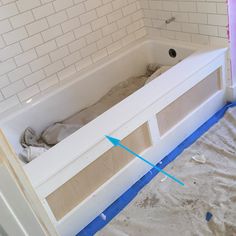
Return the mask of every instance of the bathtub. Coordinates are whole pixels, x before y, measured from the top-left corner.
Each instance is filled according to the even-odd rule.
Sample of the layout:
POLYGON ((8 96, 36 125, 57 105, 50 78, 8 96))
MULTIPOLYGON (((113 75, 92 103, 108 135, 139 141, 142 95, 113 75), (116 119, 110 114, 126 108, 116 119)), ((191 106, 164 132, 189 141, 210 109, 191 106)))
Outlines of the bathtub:
POLYGON ((0 123, 1 129, 7 141, 13 148, 13 160, 9 158, 13 169, 17 169, 16 174, 20 176, 26 174, 45 211, 56 229, 59 235, 74 235, 80 231, 102 212, 148 171, 150 167, 117 147, 113 147, 106 139, 104 135, 110 135, 120 139, 126 145, 153 163, 157 163, 226 103, 226 48, 217 48, 199 47, 195 45, 182 45, 175 42, 164 42, 147 39, 139 42, 98 63, 75 75, 65 84, 48 92, 41 98, 35 98, 31 99, 21 106, 2 115, 0 123), (54 122, 62 120, 97 101, 116 84, 130 77, 144 74, 148 63, 156 63, 173 66, 172 68, 122 101, 34 160, 27 164, 21 163, 17 155, 21 149, 19 138, 25 128, 32 127, 39 133, 54 122))

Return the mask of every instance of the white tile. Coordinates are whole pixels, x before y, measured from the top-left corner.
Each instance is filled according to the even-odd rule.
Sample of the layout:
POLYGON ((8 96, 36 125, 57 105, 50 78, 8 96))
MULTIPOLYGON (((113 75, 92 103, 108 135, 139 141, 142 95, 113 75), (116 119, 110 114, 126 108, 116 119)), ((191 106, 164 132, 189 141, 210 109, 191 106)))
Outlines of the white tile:
POLYGON ((63 61, 58 61, 46 67, 44 68, 46 69, 44 69, 47 76, 50 76, 55 73, 63 69, 64 67, 63 63, 61 62, 63 61))
POLYGON ((20 80, 16 82, 11 84, 8 86, 2 89, 2 92, 5 98, 7 98, 18 93, 19 92, 25 89, 26 87, 22 80, 20 80))
POLYGON ((80 71, 86 68, 92 64, 92 59, 90 57, 86 57, 88 58, 85 58, 79 61, 76 65, 77 72, 78 71, 80 71))
POLYGON ((120 10, 116 10, 118 11, 115 11, 107 15, 108 22, 110 23, 115 22, 123 17, 122 11, 120 10))
POLYGON ((65 11, 60 11, 62 12, 59 12, 50 16, 47 17, 47 19, 49 23, 49 24, 51 27, 58 24, 63 22, 67 20, 67 16, 65 11))
POLYGON ((168 1, 163 1, 163 10, 172 11, 178 11, 178 3, 176 2, 170 1, 172 2, 168 1))
POLYGON ((30 50, 25 52, 15 57, 16 64, 19 66, 23 65, 32 61, 37 58, 37 55, 34 49, 32 49, 30 50))
POLYGON ((14 28, 17 28, 25 25, 30 23, 34 21, 34 19, 32 13, 30 11, 26 11, 28 12, 25 12, 21 14, 19 14, 11 18, 10 19, 11 23, 14 28))
POLYGON ((24 78, 24 81, 27 86, 30 86, 44 79, 45 77, 45 73, 44 75, 43 70, 42 70, 32 73, 24 78))
POLYGON ((122 45, 126 46, 127 45, 135 41, 136 39, 135 35, 133 34, 129 34, 129 35, 123 38, 122 41, 122 45))
POLYGON ((135 36, 137 40, 138 39, 145 37, 147 34, 147 32, 145 28, 142 28, 138 30, 135 32, 135 36))
POLYGON ((113 41, 117 41, 120 40, 120 39, 125 37, 127 33, 126 30, 127 29, 121 29, 117 31, 112 34, 113 41))
POLYGON ((111 23, 113 24, 110 24, 102 28, 102 31, 104 36, 109 35, 110 35, 117 30, 117 25, 115 23, 111 23))
POLYGON ((182 27, 183 32, 192 33, 198 33, 199 32, 198 25, 199 24, 184 23, 183 22, 182 27))
MULTIPOLYGON (((106 57, 127 44, 132 42, 146 34, 144 27, 143 13, 137 0, 69 0, 65 1, 59 0, 0 0, 0 49, 0 59, 2 62, 0 65, 0 88, 4 88, 4 95, 9 97, 18 94, 13 99, 16 103, 23 102, 33 96, 40 94, 40 90, 44 91, 51 88, 55 85, 60 85, 59 81, 68 78, 73 74, 106 57)), ((154 17, 164 18, 172 14, 167 11, 163 12, 159 11, 161 6, 160 1, 152 1, 151 5, 157 9, 151 11, 154 17), (155 15, 158 9, 158 16, 155 15)), ((0 91, 0 101, 3 99, 0 91)))
POLYGON ((196 23, 207 24, 208 21, 207 14, 195 13, 189 13, 189 22, 192 23, 196 23))
POLYGON ((0 63, 0 76, 5 74, 5 73, 9 72, 15 68, 16 66, 13 60, 14 59, 10 59, 4 62, 0 63))
POLYGON ((89 11, 98 7, 102 5, 102 1, 100 0, 88 0, 84 2, 85 6, 87 11, 89 11))
POLYGON ((0 21, 0 35, 4 33, 8 32, 12 30, 12 28, 8 19, 6 20, 4 20, 0 21))
POLYGON ((219 14, 223 14, 227 15, 228 11, 228 7, 227 2, 223 2, 225 3, 217 3, 217 13, 219 14))
POLYGON ((196 12, 197 10, 196 3, 195 1, 191 2, 184 2, 182 1, 178 3, 179 7, 179 11, 188 12, 196 12))
POLYGON ((74 41, 68 45, 69 47, 70 52, 72 53, 86 46, 86 42, 85 38, 81 38, 81 39, 74 41))
POLYGON ((116 42, 112 44, 107 47, 108 54, 111 54, 122 48, 122 44, 119 40, 118 42, 116 42))
POLYGON ((46 78, 48 79, 43 80, 38 83, 39 86, 41 91, 43 91, 57 84, 58 83, 58 79, 56 75, 53 75, 53 76, 46 78))
POLYGON ((63 61, 66 67, 67 67, 78 62, 81 58, 81 56, 80 51, 76 51, 76 52, 71 53, 67 56, 63 58, 63 61))
POLYGON ((69 78, 76 73, 76 70, 74 65, 73 65, 71 66, 70 66, 66 68, 59 72, 58 73, 59 80, 64 80, 69 78))
POLYGON ((100 40, 97 41, 98 50, 99 49, 101 49, 106 47, 112 43, 113 42, 112 37, 113 36, 109 35, 105 37, 104 37, 100 40))
POLYGON ((19 9, 21 12, 32 9, 40 5, 40 0, 18 0, 17 3, 17 5, 19 9))
POLYGON ((97 48, 96 43, 94 43, 80 50, 81 52, 82 57, 86 57, 92 54, 97 51, 97 48))
POLYGON ((11 71, 8 75, 9 78, 11 82, 13 82, 23 78, 31 73, 31 71, 28 65, 23 65, 25 66, 19 67, 13 71, 11 71))
POLYGON ((87 44, 90 44, 97 41, 102 38, 102 33, 99 29, 98 31, 93 32, 87 35, 86 38, 87 44))
POLYGON ((79 4, 74 6, 70 8, 69 8, 66 10, 69 17, 71 18, 81 15, 83 12, 84 14, 86 10, 85 9, 84 4, 79 4))
POLYGON ((97 51, 94 55, 93 53, 92 58, 93 62, 96 62, 102 59, 108 55, 107 50, 105 49, 101 49, 103 50, 97 51))
POLYGON ((157 9, 162 10, 163 6, 162 5, 162 1, 149 1, 150 9, 157 9))
POLYGON ((205 35, 218 36, 218 28, 217 26, 205 25, 199 25, 199 33, 205 35))
POLYGON ((55 50, 57 47, 56 42, 53 40, 36 47, 36 49, 38 56, 41 56, 46 54, 50 52, 55 50))
POLYGON ((64 34, 56 39, 56 44, 57 42, 58 47, 62 47, 62 46, 66 45, 75 40, 75 36, 74 36, 73 32, 68 32, 70 33, 64 34))
POLYGON ((62 58, 67 56, 68 54, 69 56, 69 51, 67 47, 66 46, 61 48, 60 48, 50 53, 50 56, 53 62, 58 60, 62 58))
POLYGON ((196 4, 198 5, 197 6, 198 12, 205 13, 217 13, 217 5, 214 3, 204 2, 200 2, 196 4))
POLYGON ((65 21, 65 22, 61 24, 64 34, 65 33, 74 29, 78 28, 80 26, 80 22, 78 18, 76 17, 71 19, 67 21, 65 21))
POLYGON ((126 16, 131 14, 137 11, 136 3, 132 3, 134 4, 131 4, 122 8, 123 15, 126 16))
POLYGON ((4 34, 3 33, 3 37, 7 45, 17 42, 27 37, 28 37, 28 35, 25 29, 25 28, 22 27, 22 28, 17 29, 4 34))
POLYGON ((120 29, 123 28, 132 23, 132 19, 131 16, 127 16, 125 17, 124 17, 117 21, 117 24, 120 29))
POLYGON ((8 18, 17 14, 18 14, 18 11, 16 6, 15 3, 11 3, 13 4, 10 4, 3 6, 0 7, 0 20, 2 20, 8 18))
POLYGON ((94 31, 99 29, 107 25, 108 23, 107 19, 104 15, 104 17, 102 17, 96 20, 91 23, 92 24, 92 28, 94 31))
POLYGON ((44 41, 48 41, 57 37, 61 35, 62 35, 62 30, 60 26, 58 25, 54 27, 52 27, 49 29, 42 32, 41 33, 43 37, 44 41))
POLYGON ((9 81, 6 75, 2 75, 4 76, 0 76, 0 88, 6 87, 10 82, 9 81))
POLYGON ((226 15, 209 14, 208 14, 208 23, 212 25, 225 26, 229 25, 228 24, 228 16, 226 15))
POLYGON ((41 34, 37 34, 33 36, 28 38, 21 41, 20 43, 24 51, 26 51, 39 45, 43 43, 43 40, 41 34))
POLYGON ((51 63, 51 61, 48 55, 46 55, 44 56, 39 58, 31 62, 30 65, 31 69, 33 72, 41 69, 47 66, 51 63))
POLYGON ((96 19, 97 17, 96 12, 97 11, 93 10, 91 11, 90 11, 81 15, 80 14, 80 18, 81 24, 86 24, 96 19))
POLYGON ((21 102, 25 101, 31 98, 40 93, 40 89, 39 89, 38 85, 34 85, 32 86, 28 88, 27 88, 21 92, 17 94, 19 95, 18 96, 21 102))
POLYGON ((27 32, 28 30, 29 35, 32 35, 38 33, 47 29, 48 28, 48 24, 46 20, 47 19, 42 19, 37 21, 36 21, 26 26, 27 32))
POLYGON ((63 0, 55 0, 53 3, 54 7, 56 11, 60 11, 67 8, 72 6, 73 4, 73 0, 65 0, 67 1, 63 0))
POLYGON ((112 5, 113 4, 109 3, 107 4, 106 4, 102 6, 97 8, 96 10, 98 17, 101 17, 106 15, 112 12, 113 8, 112 9, 112 5))
POLYGON ((0 50, 0 61, 4 61, 21 53, 22 51, 21 47, 20 47, 19 43, 16 43, 9 46, 5 47, 4 48, 0 50))
POLYGON ((34 15, 35 19, 37 19, 37 20, 50 15, 54 13, 55 12, 53 7, 52 3, 48 3, 50 4, 43 5, 32 10, 34 15))
POLYGON ((17 97, 15 96, 12 97, 7 99, 0 103, 0 113, 2 113, 18 105, 19 103, 19 101, 17 97))
POLYGON ((80 38, 86 35, 91 32, 92 32, 92 29, 90 24, 86 24, 88 25, 84 25, 80 27, 75 30, 74 31, 76 38, 80 38))

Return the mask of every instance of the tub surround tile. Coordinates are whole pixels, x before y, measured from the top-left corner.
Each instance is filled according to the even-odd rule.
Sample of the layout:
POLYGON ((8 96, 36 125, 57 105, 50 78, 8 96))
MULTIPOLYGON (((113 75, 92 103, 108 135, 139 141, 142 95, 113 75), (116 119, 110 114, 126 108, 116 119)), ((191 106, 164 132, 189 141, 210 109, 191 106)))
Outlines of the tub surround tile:
POLYGON ((203 44, 227 44, 227 28, 228 22, 226 1, 196 0, 189 1, 175 0, 68 0, 16 0, 0 0, 0 94, 4 95, 0 98, 0 112, 6 109, 25 101, 28 97, 38 95, 56 85, 60 86, 59 81, 69 77, 74 73, 82 70, 94 63, 116 52, 123 47, 134 42, 148 34, 162 37, 203 44), (172 24, 166 25, 164 21, 172 16, 176 17, 176 21, 172 24))
MULTIPOLYGON (((229 46, 228 37, 228 8, 227 1, 223 0, 193 0, 189 1, 183 0, 140 0, 140 5, 143 11, 144 17, 144 23, 149 35, 165 38, 191 42, 199 44, 209 44, 223 46, 229 46), (164 22, 171 17, 175 17, 175 21, 169 24, 164 22)), ((228 71, 228 82, 231 84, 231 72, 230 69, 228 71)), ((228 60, 228 69, 230 66, 230 60, 228 60)))

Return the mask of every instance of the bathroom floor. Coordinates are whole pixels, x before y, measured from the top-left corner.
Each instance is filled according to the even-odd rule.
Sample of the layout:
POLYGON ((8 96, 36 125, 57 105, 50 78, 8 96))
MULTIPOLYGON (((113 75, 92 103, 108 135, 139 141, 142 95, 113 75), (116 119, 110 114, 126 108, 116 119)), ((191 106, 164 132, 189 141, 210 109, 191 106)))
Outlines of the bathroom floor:
POLYGON ((166 167, 165 170, 185 183, 185 187, 180 186, 171 180, 166 178, 161 174, 157 175, 121 213, 116 217, 103 229, 96 234, 99 236, 141 236, 145 235, 152 236, 174 236, 172 235, 197 236, 232 236, 236 235, 236 134, 236 108, 231 108, 227 112, 222 120, 213 127, 203 136, 189 148, 184 151, 177 159, 166 167), (206 213, 209 212, 213 215, 209 222, 206 219, 206 213), (201 158, 204 163, 197 162, 191 158, 194 157, 201 158))

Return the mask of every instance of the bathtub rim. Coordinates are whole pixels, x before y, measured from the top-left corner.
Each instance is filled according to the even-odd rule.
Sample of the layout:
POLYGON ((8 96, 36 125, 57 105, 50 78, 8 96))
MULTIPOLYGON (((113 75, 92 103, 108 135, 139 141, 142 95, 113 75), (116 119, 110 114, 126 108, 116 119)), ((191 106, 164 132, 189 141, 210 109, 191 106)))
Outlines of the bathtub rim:
MULTIPOLYGON (((68 145, 70 141, 82 135, 85 131, 94 130, 95 126, 100 123, 102 119, 104 122, 107 117, 111 117, 112 112, 115 111, 116 114, 122 106, 124 107, 131 102, 140 95, 144 94, 148 95, 148 87, 150 88, 153 86, 157 88, 162 87, 162 82, 169 76, 174 73, 177 67, 180 72, 180 65, 185 64, 188 59, 192 57, 198 56, 198 54, 207 51, 213 51, 211 56, 205 56, 205 60, 209 63, 222 54, 228 49, 226 48, 222 48, 202 47, 202 46, 192 54, 186 58, 166 72, 161 75, 158 80, 154 80, 117 104, 102 114, 65 139, 34 160, 24 166, 25 171, 30 175, 28 176, 35 175, 33 169, 40 163, 44 162, 46 157, 52 156, 52 154, 57 154, 61 147, 68 145), (106 115, 103 118, 102 115, 106 115)), ((69 165, 79 156, 88 151, 87 147, 83 148, 83 149, 75 155, 74 153, 70 159, 66 161, 66 165, 62 163, 59 165, 64 167, 69 165)), ((189 78, 191 76, 206 65, 204 62, 200 61, 200 65, 196 66, 195 71, 189 72, 185 79, 189 78)), ((47 174, 47 179, 59 172, 62 168, 56 167, 57 171, 54 170, 47 174)), ((142 45, 146 43, 153 42, 152 40, 146 40, 131 48, 133 50, 138 48, 142 45)), ((171 84, 171 86, 165 86, 165 92, 168 93, 176 87, 171 84)), ((34 178, 33 185, 39 187, 41 180, 35 180, 38 178, 34 178)), ((149 103, 149 107, 153 102, 159 99, 163 96, 163 91, 161 96, 155 97, 155 100, 151 97, 152 99, 149 103)), ((96 142, 93 140, 94 143, 98 143, 102 141, 100 135, 95 138, 96 142)), ((16 117, 19 113, 15 112, 14 114, 16 117)), ((119 54, 121 57, 127 53, 123 54, 119 54)), ((91 73, 95 73, 92 70, 87 76, 91 73)), ((169 46, 169 42, 164 44, 169 46)), ((136 110, 134 114, 139 114, 136 110)), ((71 85, 70 84, 66 84, 66 87, 71 85)), ((78 81, 73 81, 72 84, 77 82, 78 81)), ((117 60, 116 56, 113 60, 117 60)), ((107 66, 107 63, 103 65, 103 66, 107 66)), ((19 112, 23 112, 22 108, 19 112)), ((117 130, 116 126, 113 130, 117 130)), ((124 122, 120 124, 121 127, 124 122)), ((61 90, 64 88, 60 88, 60 92, 61 90)), ((154 42, 159 43, 159 42, 154 41, 154 42)), ((11 117, 7 117, 10 119, 11 117)), ((27 108, 30 109, 30 107, 27 108)))
MULTIPOLYGON (((99 70, 107 66, 111 63, 132 52, 145 45, 152 43, 174 47, 178 47, 192 51, 191 55, 198 50, 206 47, 207 46, 190 43, 185 44, 180 41, 176 41, 156 39, 145 38, 135 42, 132 46, 128 45, 109 56, 91 65, 87 68, 81 70, 70 76, 64 80, 60 80, 59 83, 44 91, 37 95, 32 97, 21 103, 1 113, 0 122, 0 127, 6 123, 10 120, 19 115, 26 112, 40 103, 42 103, 59 93, 89 76, 99 70), (33 100, 29 103, 26 102, 32 99, 33 100), (89 71, 85 70, 89 69, 89 71)), ((182 61, 186 60, 189 57, 185 57, 182 61)))
MULTIPOLYGON (((134 100, 134 99, 143 94, 149 92, 147 88, 150 86, 155 85, 158 89, 158 85, 161 83, 161 79, 164 80, 173 71, 169 70, 161 75, 158 80, 155 80, 140 89, 128 97, 105 112, 65 139, 31 162, 24 166, 25 171, 32 177, 36 174, 33 170, 37 167, 37 163, 40 163, 50 156, 53 158, 53 153, 62 153, 58 151, 64 146, 68 145, 72 145, 73 141, 80 136, 86 135, 87 136, 92 134, 89 133, 91 130, 95 130, 96 126, 103 121, 112 115, 113 112, 117 113, 121 107, 126 105, 134 100)), ((80 152, 72 155, 71 159, 66 160, 67 165, 60 164, 64 168, 58 168, 56 172, 52 171, 50 167, 50 172, 55 174, 47 175, 48 176, 52 176, 72 163, 80 156, 89 151, 86 145, 91 148, 95 146, 95 145, 104 141, 105 137, 101 136, 102 135, 98 135, 92 138, 89 143, 93 143, 92 146, 86 143, 83 147, 84 150, 80 150, 80 152)), ((213 56, 211 54, 210 61, 208 55, 206 57, 209 61, 206 65, 201 61, 204 65, 198 68, 185 78, 189 78, 195 74, 199 69, 204 68, 218 57, 223 54, 228 49, 224 48, 223 49, 214 51, 213 56)), ((34 177, 33 186, 39 186, 47 181, 45 180, 43 181, 38 179, 37 177, 34 177)), ((177 83, 178 85, 171 88, 163 94, 167 94, 173 90, 185 81, 183 78, 181 83, 177 83)), ((111 125, 114 127, 111 132, 114 132, 125 123, 121 122, 118 127, 111 125)), ((154 101, 156 101, 160 99, 164 96, 162 95, 154 101)), ((149 102, 150 107, 154 102, 149 102)), ((137 116, 138 113, 139 115, 139 111, 135 111, 137 116)), ((108 143, 106 147, 111 147, 108 143)), ((43 179, 49 179, 44 177, 43 179)), ((134 117, 134 114, 131 115, 134 117)), ((133 118, 129 118, 129 120, 133 118)))

